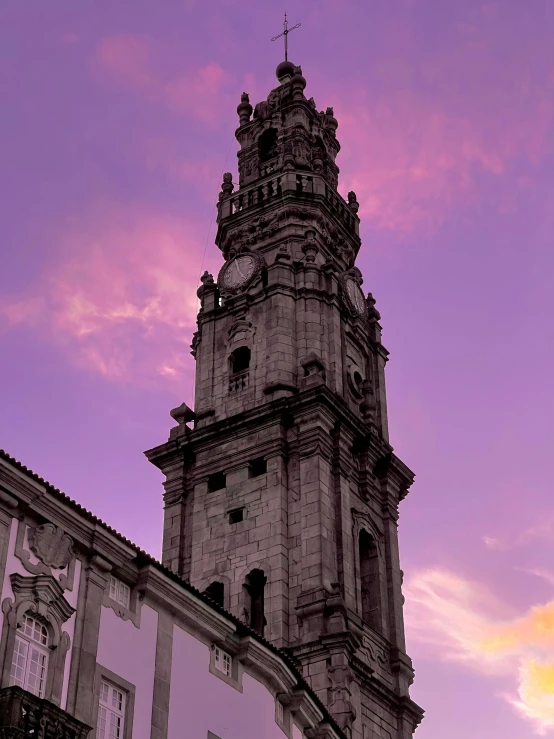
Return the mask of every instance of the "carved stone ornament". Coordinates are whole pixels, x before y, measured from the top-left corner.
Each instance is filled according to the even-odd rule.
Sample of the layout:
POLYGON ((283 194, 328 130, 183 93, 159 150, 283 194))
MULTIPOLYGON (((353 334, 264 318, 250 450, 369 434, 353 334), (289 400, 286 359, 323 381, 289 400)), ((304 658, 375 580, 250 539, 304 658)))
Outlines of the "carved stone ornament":
POLYGON ((30 549, 40 561, 47 566, 56 569, 65 569, 74 557, 73 542, 71 537, 58 527, 51 523, 47 523, 29 530, 28 539, 30 549))
POLYGON ((217 283, 222 293, 232 294, 240 292, 246 289, 259 275, 265 263, 262 256, 256 252, 242 251, 230 259, 224 264, 219 273, 217 283))
POLYGON ((365 298, 360 286, 362 283, 362 277, 360 272, 355 266, 353 268, 339 276, 339 282, 343 299, 349 311, 353 317, 359 317, 367 315, 367 306, 365 298))

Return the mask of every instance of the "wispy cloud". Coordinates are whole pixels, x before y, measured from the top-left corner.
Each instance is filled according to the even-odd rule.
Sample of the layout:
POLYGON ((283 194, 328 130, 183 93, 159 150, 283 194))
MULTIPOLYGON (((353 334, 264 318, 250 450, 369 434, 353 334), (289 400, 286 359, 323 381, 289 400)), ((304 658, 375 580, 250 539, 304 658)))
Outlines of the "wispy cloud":
POLYGON ((416 573, 406 583, 406 620, 411 637, 426 644, 439 658, 460 663, 487 676, 492 680, 500 676, 511 679, 514 685, 513 693, 499 693, 522 717, 528 720, 535 732, 542 735, 554 730, 554 600, 531 608, 519 617, 486 588, 448 571, 437 568, 416 573))
POLYGON ((157 376, 167 382, 181 379, 189 356, 189 347, 197 310, 196 292, 203 254, 203 242, 195 223, 137 209, 112 209, 102 209, 85 218, 62 237, 60 258, 31 293, 0 304, 0 321, 5 327, 26 326, 40 331, 42 337, 61 345, 79 366, 93 370, 111 380, 143 384, 154 383, 157 376))
POLYGON ((150 37, 122 34, 102 38, 95 49, 96 68, 106 82, 127 88, 141 95, 150 103, 160 104, 177 113, 187 113, 206 124, 214 124, 221 110, 228 77, 220 65, 212 61, 198 68, 191 68, 184 72, 162 72, 155 64, 156 47, 150 37))

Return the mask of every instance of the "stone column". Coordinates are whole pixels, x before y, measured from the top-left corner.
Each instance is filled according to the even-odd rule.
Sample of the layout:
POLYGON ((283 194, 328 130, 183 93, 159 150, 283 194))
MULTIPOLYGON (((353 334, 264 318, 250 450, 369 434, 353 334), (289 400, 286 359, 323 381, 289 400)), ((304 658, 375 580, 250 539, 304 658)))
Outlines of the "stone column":
POLYGON ((109 562, 98 554, 91 558, 82 572, 77 607, 77 612, 67 700, 67 711, 83 723, 90 725, 94 723, 96 707, 91 699, 94 694, 94 683, 96 671, 98 643, 103 596, 112 566, 109 562))
POLYGON ((156 651, 151 730, 151 739, 167 739, 168 733, 168 726, 170 691, 172 660, 173 636, 173 621, 168 615, 160 612, 158 616, 158 627, 156 651))

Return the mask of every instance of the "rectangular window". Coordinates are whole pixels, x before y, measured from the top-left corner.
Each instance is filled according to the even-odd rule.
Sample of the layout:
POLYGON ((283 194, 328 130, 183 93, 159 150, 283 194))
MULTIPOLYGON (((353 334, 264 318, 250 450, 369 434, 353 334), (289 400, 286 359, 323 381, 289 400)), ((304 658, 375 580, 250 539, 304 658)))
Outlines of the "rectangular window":
POLYGON ((221 672, 227 676, 231 676, 231 663, 232 659, 230 655, 225 652, 218 647, 215 647, 215 667, 221 672))
POLYGON ((229 513, 229 524, 235 524, 244 521, 244 508, 234 510, 229 513))
POLYGON ((14 647, 10 677, 10 685, 17 685, 39 697, 44 697, 44 691, 46 679, 46 673, 48 656, 46 652, 24 639, 16 636, 14 647))
POLYGON ((267 460, 262 457, 249 461, 249 478, 257 477, 263 475, 267 473, 267 460))
POLYGON ((208 477, 208 492, 215 492, 225 488, 226 486, 226 476, 225 472, 216 472, 208 477))
POLYGON ((128 609, 130 606, 130 587, 125 583, 111 575, 110 582, 110 589, 109 594, 111 599, 128 609))
POLYGON ((97 724, 96 739, 123 739, 125 704, 126 695, 123 692, 106 681, 102 680, 100 687, 100 692, 97 724))
POLYGON ((280 724, 284 724, 284 708, 282 703, 278 700, 276 702, 276 714, 277 722, 280 724))

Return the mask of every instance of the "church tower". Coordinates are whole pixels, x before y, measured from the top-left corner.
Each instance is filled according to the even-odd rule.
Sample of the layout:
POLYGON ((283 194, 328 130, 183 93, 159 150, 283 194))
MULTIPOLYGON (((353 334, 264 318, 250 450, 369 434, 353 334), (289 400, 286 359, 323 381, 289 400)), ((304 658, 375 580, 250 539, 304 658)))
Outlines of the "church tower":
POLYGON ((301 68, 286 60, 277 67, 278 85, 254 109, 244 93, 238 107, 238 187, 226 172, 219 194, 216 241, 224 260, 217 279, 205 272, 198 293, 201 305, 191 351, 196 361, 194 412, 184 404, 170 413, 176 422, 167 442, 145 454, 165 474, 163 563, 290 655, 346 735, 356 739, 409 739, 422 717, 422 710, 408 697, 414 671, 405 650, 402 585, 397 532, 398 509, 413 480, 413 473, 395 456, 388 440, 384 369, 387 358, 374 298, 361 292, 362 276, 355 263, 360 246, 357 196, 351 191, 346 202, 337 192, 338 123, 331 108, 319 112, 313 98, 307 99, 301 68))

